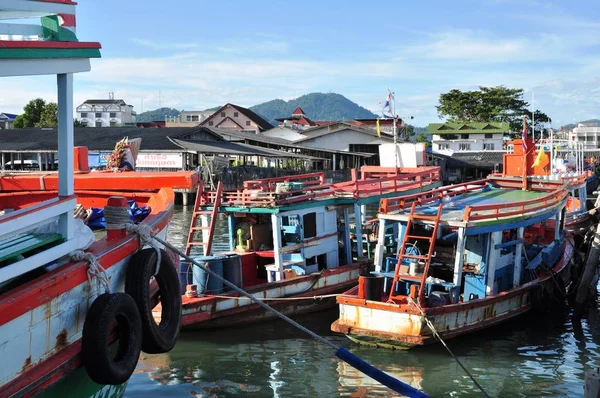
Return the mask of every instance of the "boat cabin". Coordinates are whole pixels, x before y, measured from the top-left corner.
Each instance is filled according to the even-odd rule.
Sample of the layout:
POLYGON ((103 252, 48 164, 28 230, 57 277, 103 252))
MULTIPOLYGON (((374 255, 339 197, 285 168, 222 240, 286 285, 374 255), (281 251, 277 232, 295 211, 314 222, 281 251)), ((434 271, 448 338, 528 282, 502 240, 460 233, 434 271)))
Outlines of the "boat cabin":
POLYGON ((423 193, 396 198, 382 200, 379 217, 379 235, 374 276, 384 277, 384 297, 398 304, 406 303, 411 299, 418 300, 425 308, 470 301, 505 292, 535 279, 540 272, 547 272, 561 255, 563 243, 562 237, 568 193, 566 183, 551 181, 532 184, 529 190, 520 190, 518 182, 503 178, 490 179, 444 187, 423 193), (395 228, 397 232, 394 244, 390 244, 389 235, 395 228))

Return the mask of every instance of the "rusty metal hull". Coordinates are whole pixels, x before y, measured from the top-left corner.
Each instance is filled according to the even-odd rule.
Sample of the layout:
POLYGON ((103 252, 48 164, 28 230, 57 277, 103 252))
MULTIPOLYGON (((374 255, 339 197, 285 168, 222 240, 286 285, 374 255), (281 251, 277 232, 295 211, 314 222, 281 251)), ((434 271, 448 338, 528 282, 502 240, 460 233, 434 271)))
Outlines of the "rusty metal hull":
MULTIPOLYGON (((83 262, 68 262, 49 272, 0 295, 0 357, 11 359, 3 361, 0 370, 0 397, 32 396, 42 391, 50 395, 56 393, 55 387, 71 381, 73 386, 85 386, 79 390, 70 392, 68 396, 120 396, 124 391, 124 386, 100 386, 91 382, 82 366, 81 351, 81 341, 84 322, 90 305, 103 290, 94 279, 90 285, 87 278, 88 263, 83 262)), ((126 272, 129 259, 139 248, 139 238, 129 233, 126 237, 112 241, 103 238, 94 242, 88 251, 94 254, 106 272, 112 292, 123 292, 126 272)), ((144 222, 155 230, 160 238, 166 239, 168 225, 173 215, 173 195, 171 190, 167 195, 163 193, 151 193, 152 212, 144 222)), ((170 255, 177 265, 180 258, 170 255)), ((114 193, 105 193, 107 197, 114 193)))
MULTIPOLYGON (((263 298, 268 305, 287 315, 294 315, 319 311, 336 306, 335 296, 355 286, 358 278, 360 265, 349 265, 326 271, 319 275, 309 275, 295 279, 272 282, 250 288, 249 292, 259 298, 263 298), (322 298, 316 296, 327 296, 322 298)), ((217 296, 207 296, 191 299, 184 297, 182 312, 182 329, 198 329, 242 325, 275 319, 275 315, 236 293, 228 293, 217 296)), ((160 311, 155 311, 155 320, 159 321, 160 311)))
MULTIPOLYGON (((331 329, 335 332, 346 334, 352 340, 362 344, 387 348, 408 348, 432 343, 436 340, 423 315, 412 303, 400 304, 369 301, 348 295, 343 295, 337 298, 340 312, 339 319, 332 324, 331 329)), ((466 302, 436 307, 424 308, 425 314, 443 339, 448 339, 486 328, 525 313, 532 308, 532 297, 543 288, 551 294, 555 294, 556 282, 551 278, 561 278, 565 287, 570 280, 569 266, 573 251, 570 243, 558 264, 554 267, 553 272, 519 287, 491 296, 466 302)))

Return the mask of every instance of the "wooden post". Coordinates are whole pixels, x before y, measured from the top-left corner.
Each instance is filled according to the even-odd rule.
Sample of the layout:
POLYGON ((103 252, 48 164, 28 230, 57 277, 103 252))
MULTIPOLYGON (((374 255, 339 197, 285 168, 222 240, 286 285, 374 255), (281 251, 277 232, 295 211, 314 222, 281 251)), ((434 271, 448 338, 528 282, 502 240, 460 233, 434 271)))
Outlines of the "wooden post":
MULTIPOLYGON (((522 259, 523 247, 524 227, 519 227, 521 228, 517 228, 517 238, 521 242, 517 244, 515 250, 515 265, 513 279, 513 287, 520 286, 520 281, 522 270, 522 259)), ((556 229, 558 229, 558 223, 557 225, 556 229)))
POLYGON ((39 152, 37 153, 38 163, 39 171, 43 171, 43 167, 42 158, 41 152, 39 152))
POLYGON ((355 227, 356 231, 357 255, 357 259, 363 258, 363 243, 362 226, 361 219, 362 221, 361 211, 361 207, 357 202, 354 205, 355 227))
MULTIPOLYGON (((573 320, 578 321, 581 319, 585 305, 590 289, 590 285, 597 271, 598 263, 600 256, 600 224, 598 224, 596 228, 594 239, 589 249, 584 270, 580 281, 574 305, 573 320)), ((597 200, 595 207, 597 207, 599 200, 597 200)))
POLYGON ((379 222, 378 239, 377 244, 375 249, 374 258, 375 272, 381 272, 382 268, 385 247, 385 243, 386 219, 380 219, 379 222))
POLYGON ((1 168, 3 172, 5 169, 5 154, 6 153, 2 152, 1 159, 1 168))
POLYGON ((344 225, 344 247, 346 255, 346 264, 350 264, 353 262, 352 253, 350 233, 349 214, 349 208, 345 206, 343 209, 344 225))
MULTIPOLYGON (((276 272, 275 280, 282 280, 284 276, 283 275, 283 271, 282 256, 280 251, 282 246, 281 233, 281 218, 276 214, 271 214, 272 227, 273 231, 274 262, 277 271, 276 272)), ((268 280, 271 280, 270 273, 268 270, 268 280)))
POLYGON ((456 249, 455 262, 453 280, 454 285, 459 286, 461 285, 462 277, 462 272, 464 260, 464 252, 466 245, 467 238, 465 232, 465 227, 459 227, 457 233, 458 233, 458 237, 456 249))
POLYGON ((497 244, 501 243, 502 239, 502 231, 491 232, 490 236, 488 252, 488 260, 486 273, 487 277, 487 282, 486 295, 495 294, 494 289, 495 275, 496 265, 498 261, 500 250, 495 248, 497 244))
MULTIPOLYGON (((73 99, 73 73, 57 74, 58 98, 58 137, 59 159, 59 183, 58 196, 69 196, 74 194, 74 154, 73 99)), ((73 218, 74 208, 59 216, 59 231, 64 238, 69 240, 74 238, 74 222, 73 218)))

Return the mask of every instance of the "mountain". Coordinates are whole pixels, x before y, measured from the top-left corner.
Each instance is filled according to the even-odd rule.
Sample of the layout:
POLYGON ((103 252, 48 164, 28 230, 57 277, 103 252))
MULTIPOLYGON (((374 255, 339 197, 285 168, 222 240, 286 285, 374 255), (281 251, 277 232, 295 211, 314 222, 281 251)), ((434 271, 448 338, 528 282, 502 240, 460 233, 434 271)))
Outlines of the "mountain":
MULTIPOLYGON (((576 127, 577 127, 577 124, 575 124, 571 123, 560 127, 561 130, 571 130, 576 127)), ((590 119, 588 120, 582 121, 579 123, 594 123, 600 126, 600 119, 590 119)))
POLYGON ((179 115, 180 111, 174 108, 164 107, 157 109, 144 112, 137 115, 136 120, 138 122, 142 122, 159 121, 157 120, 164 121, 166 116, 173 117, 179 115))
POLYGON ((377 118, 375 114, 353 102, 340 94, 332 93, 310 93, 289 101, 278 99, 273 100, 250 107, 249 109, 259 114, 274 125, 278 124, 275 119, 289 116, 297 106, 301 107, 309 118, 313 120, 329 120, 334 121, 351 120, 365 118, 377 118))

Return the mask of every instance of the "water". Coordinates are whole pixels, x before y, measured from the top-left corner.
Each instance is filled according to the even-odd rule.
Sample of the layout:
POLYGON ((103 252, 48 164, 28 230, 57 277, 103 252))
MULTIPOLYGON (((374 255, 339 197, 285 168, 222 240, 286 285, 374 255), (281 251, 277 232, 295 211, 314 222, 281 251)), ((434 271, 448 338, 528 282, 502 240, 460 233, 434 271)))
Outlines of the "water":
MULTIPOLYGON (((275 322, 238 329, 183 333, 175 349, 168 354, 156 355, 142 354, 138 369, 129 382, 125 397, 313 397, 391 397, 397 395, 335 358, 332 352, 285 323, 275 322)), ((526 315, 488 330, 448 341, 449 346, 492 397, 577 397, 583 395, 583 379, 585 371, 600 366, 600 314, 597 304, 578 328, 571 324, 568 312, 547 316, 526 315)), ((337 317, 336 309, 328 312, 297 317, 301 323, 337 344, 345 347, 377 367, 433 396, 460 397, 483 396, 440 344, 406 351, 397 351, 360 347, 342 336, 329 332, 329 326, 337 317)), ((179 207, 170 229, 169 240, 180 247, 185 244, 191 213, 179 207)), ((215 250, 227 249, 224 221, 217 228, 220 244, 215 250)))

